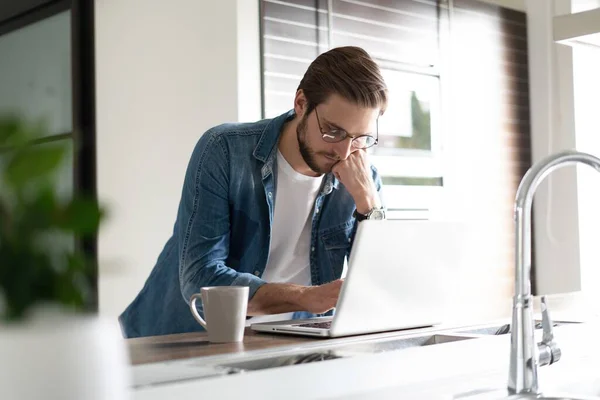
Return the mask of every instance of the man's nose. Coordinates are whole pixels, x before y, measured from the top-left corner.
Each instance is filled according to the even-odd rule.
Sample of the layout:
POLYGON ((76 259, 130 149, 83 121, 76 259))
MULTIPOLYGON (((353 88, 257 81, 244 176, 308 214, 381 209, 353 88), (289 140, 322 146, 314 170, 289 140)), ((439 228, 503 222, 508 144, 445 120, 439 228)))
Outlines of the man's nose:
POLYGON ((347 159, 352 152, 353 148, 352 143, 352 138, 347 137, 347 138, 338 143, 336 151, 337 154, 340 159, 343 160, 347 159))

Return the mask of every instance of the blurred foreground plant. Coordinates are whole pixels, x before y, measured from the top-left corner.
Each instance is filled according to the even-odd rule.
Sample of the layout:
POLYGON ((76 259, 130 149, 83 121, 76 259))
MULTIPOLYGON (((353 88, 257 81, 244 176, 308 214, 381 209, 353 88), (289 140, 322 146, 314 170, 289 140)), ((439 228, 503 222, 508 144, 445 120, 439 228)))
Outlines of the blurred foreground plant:
POLYGON ((24 319, 33 308, 46 305, 57 306, 78 312, 84 312, 92 301, 91 284, 96 277, 94 261, 75 246, 75 240, 93 236, 99 227, 103 214, 95 199, 84 196, 61 194, 58 177, 60 168, 65 168, 65 160, 70 148, 71 140, 59 140, 43 143, 39 141, 49 135, 43 124, 32 124, 22 118, 12 115, 0 116, 0 321, 16 322, 24 319))

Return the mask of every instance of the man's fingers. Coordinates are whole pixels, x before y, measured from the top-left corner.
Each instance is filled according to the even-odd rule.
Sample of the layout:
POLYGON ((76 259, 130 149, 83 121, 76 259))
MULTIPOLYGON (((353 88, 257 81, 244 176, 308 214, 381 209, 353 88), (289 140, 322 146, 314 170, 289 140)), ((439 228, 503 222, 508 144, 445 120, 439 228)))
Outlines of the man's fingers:
POLYGON ((323 313, 335 308, 337 301, 339 297, 339 293, 343 279, 339 279, 328 283, 321 285, 315 293, 316 296, 313 299, 312 312, 323 313))

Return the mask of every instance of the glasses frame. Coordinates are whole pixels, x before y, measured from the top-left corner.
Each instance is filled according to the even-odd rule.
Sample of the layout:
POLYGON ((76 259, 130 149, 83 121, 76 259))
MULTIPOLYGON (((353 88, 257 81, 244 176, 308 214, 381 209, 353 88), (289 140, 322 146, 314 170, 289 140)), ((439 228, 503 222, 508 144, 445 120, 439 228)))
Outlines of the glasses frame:
POLYGON ((326 143, 340 143, 348 138, 352 138, 351 145, 352 147, 358 149, 362 149, 362 150, 370 148, 378 144, 378 126, 379 116, 377 117, 376 122, 376 136, 368 135, 351 135, 346 131, 342 129, 336 129, 328 131, 324 130, 321 125, 320 120, 316 106, 314 109, 317 120, 318 125, 323 139, 326 143), (354 143, 358 143, 356 140, 363 137, 367 137, 374 138, 374 143, 368 146, 364 147, 359 147, 354 143), (325 135, 337 137, 337 134, 332 134, 332 132, 337 132, 335 131, 342 132, 345 134, 340 140, 334 141, 329 141, 325 140, 325 135))

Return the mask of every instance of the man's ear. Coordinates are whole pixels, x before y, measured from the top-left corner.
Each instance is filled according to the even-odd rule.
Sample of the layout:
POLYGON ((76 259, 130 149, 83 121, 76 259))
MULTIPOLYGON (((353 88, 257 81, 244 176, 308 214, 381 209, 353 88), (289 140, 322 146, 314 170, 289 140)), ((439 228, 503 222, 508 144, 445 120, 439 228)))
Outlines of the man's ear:
POLYGON ((304 94, 302 89, 299 89, 296 93, 294 101, 294 109, 297 116, 301 118, 303 117, 306 111, 308 106, 308 102, 304 94))

